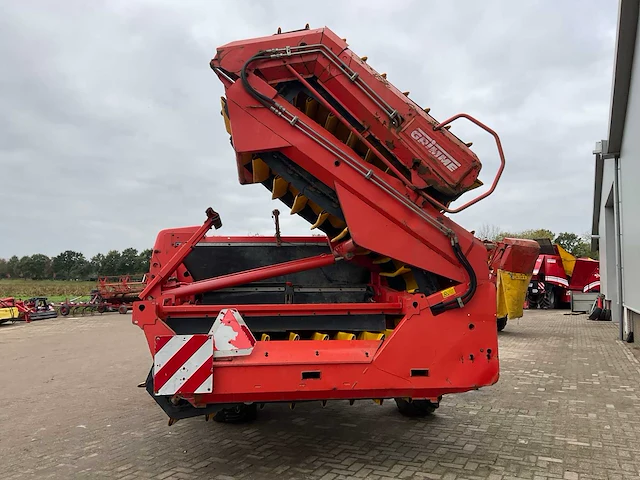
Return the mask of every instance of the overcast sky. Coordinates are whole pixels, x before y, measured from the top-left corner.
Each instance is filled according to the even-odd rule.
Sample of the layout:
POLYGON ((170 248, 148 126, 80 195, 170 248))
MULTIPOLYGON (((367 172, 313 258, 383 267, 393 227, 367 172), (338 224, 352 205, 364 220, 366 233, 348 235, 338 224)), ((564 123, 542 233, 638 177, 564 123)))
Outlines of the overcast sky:
MULTIPOLYGON (((584 233, 590 228, 595 142, 606 137, 616 28, 617 0, 529 1, 408 1, 404 0, 242 1, 80 1, 0 0, 0 257, 38 253, 53 255, 70 248, 88 256, 111 249, 151 247, 160 228, 200 224, 209 205, 221 213, 224 225, 219 234, 273 234, 271 209, 281 208, 283 234, 308 233, 309 224, 290 215, 261 185, 239 186, 234 158, 219 111, 223 86, 207 65, 218 47, 231 41, 301 28, 308 22, 312 28, 327 26, 346 39, 353 50, 403 91, 441 120, 460 111, 472 114, 499 132, 509 163, 494 195, 454 218, 470 231, 488 223, 509 230, 537 228, 584 233)), ((452 130, 466 141, 472 141, 483 163, 482 179, 489 184, 498 165, 495 149, 489 138, 463 125, 452 130)))

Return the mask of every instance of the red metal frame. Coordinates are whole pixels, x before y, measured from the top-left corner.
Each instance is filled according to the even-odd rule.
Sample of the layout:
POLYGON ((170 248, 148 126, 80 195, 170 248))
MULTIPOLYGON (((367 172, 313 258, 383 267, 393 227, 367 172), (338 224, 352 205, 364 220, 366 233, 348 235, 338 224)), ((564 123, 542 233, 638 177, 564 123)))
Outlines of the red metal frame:
POLYGON ((123 297, 136 296, 145 288, 145 281, 131 281, 131 275, 121 275, 119 276, 102 276, 98 278, 97 291, 104 300, 118 299, 123 297))
MULTIPOLYGON (((299 401, 313 399, 337 399, 405 397, 437 399, 444 394, 464 391, 497 382, 499 368, 497 338, 495 324, 495 287, 486 277, 479 282, 477 295, 465 307, 464 311, 452 310, 435 317, 429 307, 444 297, 443 292, 428 296, 391 290, 376 272, 372 272, 372 283, 375 293, 374 302, 345 304, 221 305, 197 305, 185 293, 193 294, 202 290, 178 290, 190 284, 189 278, 179 274, 183 265, 176 265, 178 259, 184 259, 191 249, 200 242, 276 242, 273 237, 204 237, 209 225, 206 221, 203 226, 164 231, 159 234, 154 247, 150 276, 153 280, 145 291, 145 300, 134 304, 133 323, 143 329, 153 355, 155 337, 175 334, 164 321, 169 317, 187 320, 196 316, 215 315, 223 308, 237 309, 243 316, 288 315, 322 315, 375 312, 397 315, 401 320, 391 334, 383 340, 273 341, 257 341, 252 355, 214 363, 214 393, 180 396, 195 405, 235 402, 299 401), (321 379, 301 382, 301 371, 322 371, 321 379), (429 376, 411 377, 411 369, 425 369, 429 376)), ((282 237, 283 242, 318 243, 318 237, 282 237)), ((264 267, 276 276, 283 272, 277 267, 264 267)))
POLYGON ((538 243, 532 240, 511 238, 505 238, 497 242, 484 242, 489 251, 488 261, 490 266, 490 272, 491 278, 495 281, 498 270, 531 275, 537 259, 540 248, 538 243))
POLYGON ((433 202, 444 211, 448 213, 458 213, 463 210, 485 198, 493 193, 504 170, 506 162, 500 139, 496 132, 470 115, 465 113, 459 113, 438 124, 434 129, 440 130, 459 118, 465 118, 473 123, 494 137, 498 151, 500 160, 500 165, 490 187, 487 191, 462 205, 454 209, 450 209, 432 199, 430 200, 433 202))
POLYGON ((443 394, 466 391, 497 382, 499 374, 495 286, 490 279, 486 247, 472 234, 443 215, 442 211, 459 211, 492 193, 503 170, 504 158, 497 134, 465 113, 452 118, 466 117, 495 136, 502 164, 488 192, 457 209, 449 210, 446 202, 435 201, 435 192, 453 200, 476 186, 481 164, 473 152, 425 111, 421 109, 347 48, 346 43, 328 29, 317 29, 234 42, 219 48, 211 65, 225 86, 225 104, 241 183, 253 183, 253 176, 243 167, 255 156, 276 151, 318 182, 333 190, 349 232, 342 242, 327 242, 328 253, 194 282, 183 261, 200 243, 268 242, 301 244, 322 241, 315 237, 206 237, 212 226, 220 227, 219 216, 209 208, 204 225, 164 230, 156 238, 147 284, 133 310, 133 323, 143 329, 152 357, 156 351, 156 339, 176 335, 167 323, 180 322, 187 327, 193 318, 216 318, 222 308, 237 310, 241 316, 300 316, 381 313, 393 324, 380 340, 337 340, 257 341, 250 355, 212 361, 213 392, 195 395, 183 391, 180 397, 195 406, 227 403, 401 397, 439 399, 443 394), (371 271, 369 286, 373 292, 372 300, 366 303, 246 305, 242 304, 198 305, 198 294, 328 265, 338 262, 357 262, 371 271), (282 96, 273 88, 289 81, 300 82, 379 159, 384 168, 369 163, 282 96), (362 252, 370 252, 436 275, 443 291, 427 294, 393 288, 378 266, 362 252), (303 371, 320 372, 311 380, 300 376, 303 371), (358 127, 348 123, 347 116, 357 119, 358 127), (319 94, 320 86, 332 102, 319 94))

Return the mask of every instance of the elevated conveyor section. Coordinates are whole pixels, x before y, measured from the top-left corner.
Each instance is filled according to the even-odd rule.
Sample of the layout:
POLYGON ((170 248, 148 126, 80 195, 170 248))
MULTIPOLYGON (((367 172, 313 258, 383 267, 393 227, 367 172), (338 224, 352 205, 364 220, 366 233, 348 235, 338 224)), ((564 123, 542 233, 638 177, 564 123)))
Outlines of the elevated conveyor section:
POLYGON ((220 47, 210 64, 226 89, 220 108, 235 154, 240 184, 264 184, 272 197, 309 222, 311 230, 325 233, 327 237, 242 237, 205 236, 209 229, 222 227, 219 215, 209 208, 204 225, 163 230, 156 239, 147 285, 134 309, 133 322, 144 330, 152 356, 157 360, 146 383, 147 389, 172 419, 232 410, 233 405, 281 401, 381 399, 394 398, 403 414, 420 414, 433 410, 442 395, 474 389, 497 382, 499 369, 496 323, 496 289, 490 278, 485 245, 447 216, 471 205, 493 192, 505 164, 497 134, 465 113, 440 122, 369 66, 366 59, 351 52, 345 42, 328 29, 305 30, 234 42, 220 47), (489 189, 455 210, 450 204, 479 185, 480 162, 470 147, 447 130, 450 122, 463 116, 495 137, 502 164, 489 189), (181 342, 198 350, 181 356, 204 360, 196 369, 189 363, 182 378, 181 363, 171 357, 181 342))

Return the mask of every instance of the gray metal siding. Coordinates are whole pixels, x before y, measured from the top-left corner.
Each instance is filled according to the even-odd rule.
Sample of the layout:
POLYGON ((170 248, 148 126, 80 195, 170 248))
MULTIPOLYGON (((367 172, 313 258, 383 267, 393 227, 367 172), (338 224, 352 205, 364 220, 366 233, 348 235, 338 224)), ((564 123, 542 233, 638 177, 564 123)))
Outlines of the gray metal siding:
POLYGON ((606 210, 608 200, 613 188, 613 177, 614 163, 613 159, 604 160, 600 209, 599 236, 600 269, 601 281, 601 291, 609 299, 615 299, 616 291, 615 262, 615 242, 611 241, 611 236, 615 230, 615 226, 613 222, 613 213, 606 210))
POLYGON ((640 53, 640 35, 636 36, 636 54, 633 66, 626 119, 620 158, 620 180, 622 243, 623 279, 623 299, 625 306, 640 313, 640 61, 638 53, 640 53))

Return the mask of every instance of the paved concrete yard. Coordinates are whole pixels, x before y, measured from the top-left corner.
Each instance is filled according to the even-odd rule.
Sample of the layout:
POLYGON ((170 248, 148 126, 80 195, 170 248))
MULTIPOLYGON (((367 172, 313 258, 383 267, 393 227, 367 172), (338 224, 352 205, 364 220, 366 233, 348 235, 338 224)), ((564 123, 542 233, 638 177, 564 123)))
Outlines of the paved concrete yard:
POLYGON ((511 322, 500 336, 501 380, 494 387, 446 398, 433 418, 415 421, 400 416, 392 401, 384 404, 336 402, 321 410, 320 404, 300 404, 292 412, 285 406, 266 406, 258 422, 245 426, 222 425, 198 419, 183 420, 168 428, 164 414, 137 384, 145 379, 151 361, 141 331, 130 324, 130 316, 110 315, 0 326, 0 385, 4 385, 0 415, 0 475, 3 479, 34 478, 273 479, 320 479, 324 480, 406 478, 453 479, 640 478, 640 397, 640 365, 625 344, 616 341, 617 326, 613 324, 587 321, 585 315, 571 316, 558 312, 531 312, 519 321, 511 322))

